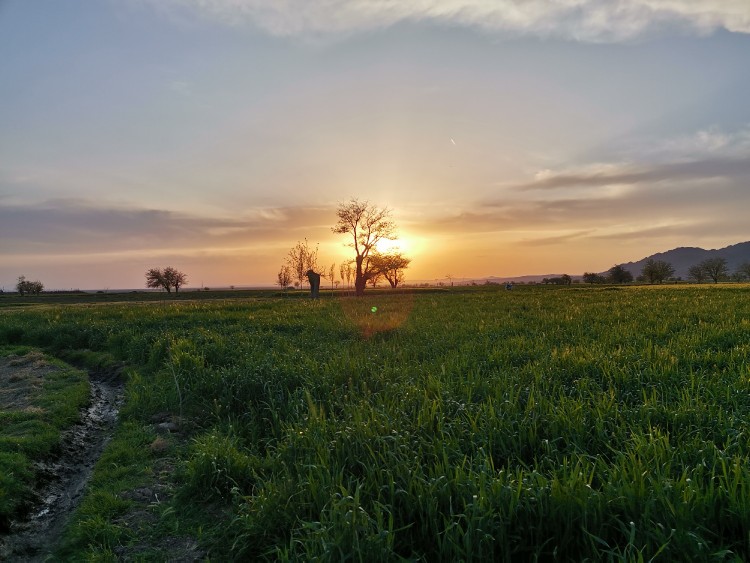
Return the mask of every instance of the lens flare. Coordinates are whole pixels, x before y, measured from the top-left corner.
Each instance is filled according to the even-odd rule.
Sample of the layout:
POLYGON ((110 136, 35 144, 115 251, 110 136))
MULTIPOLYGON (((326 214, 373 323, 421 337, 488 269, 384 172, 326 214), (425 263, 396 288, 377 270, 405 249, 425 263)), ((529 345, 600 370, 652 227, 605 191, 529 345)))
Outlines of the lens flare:
POLYGON ((361 297, 348 296, 339 298, 339 302, 346 324, 354 327, 366 340, 377 334, 391 332, 402 326, 410 317, 414 304, 414 293, 390 293, 373 290, 373 294, 381 293, 378 295, 368 295, 361 297))

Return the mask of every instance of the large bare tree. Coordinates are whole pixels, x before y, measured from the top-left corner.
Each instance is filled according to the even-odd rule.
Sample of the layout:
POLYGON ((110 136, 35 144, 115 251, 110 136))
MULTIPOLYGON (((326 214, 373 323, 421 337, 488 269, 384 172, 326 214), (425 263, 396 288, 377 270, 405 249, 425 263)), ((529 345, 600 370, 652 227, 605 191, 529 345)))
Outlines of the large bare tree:
POLYGON ((396 226, 391 217, 391 211, 387 208, 379 208, 366 201, 362 202, 357 199, 352 199, 348 202, 341 203, 337 210, 338 221, 331 231, 338 234, 346 234, 351 236, 351 242, 347 244, 355 250, 355 295, 363 296, 368 280, 379 272, 371 260, 378 242, 385 239, 390 240, 396 239, 396 226))

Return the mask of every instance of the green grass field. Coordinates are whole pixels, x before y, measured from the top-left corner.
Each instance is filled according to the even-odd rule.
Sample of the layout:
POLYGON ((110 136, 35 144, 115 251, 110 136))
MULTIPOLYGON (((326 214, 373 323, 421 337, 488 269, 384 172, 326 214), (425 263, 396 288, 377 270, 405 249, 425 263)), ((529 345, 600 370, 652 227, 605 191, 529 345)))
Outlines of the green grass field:
MULTIPOLYGON (((127 514, 132 507, 123 495, 167 463, 174 496, 153 509, 150 535, 193 536, 211 559, 422 561, 615 560, 750 560, 750 288, 745 285, 663 287, 518 287, 509 292, 490 287, 396 294, 376 291, 364 298, 287 299, 267 296, 190 299, 98 304, 95 296, 80 303, 0 306, 0 344, 36 346, 63 357, 86 349, 128 364, 127 399, 118 433, 97 469, 90 492, 67 533, 63 553, 73 559, 107 560, 143 541, 127 514), (186 431, 155 452, 152 416, 167 410, 186 431)), ((159 552, 143 552, 140 557, 159 559, 159 552)))
POLYGON ((64 363, 22 346, 0 346, 0 533, 7 531, 13 518, 23 516, 34 497, 34 488, 39 476, 36 463, 45 459, 59 449, 61 432, 74 424, 79 419, 79 409, 89 401, 89 387, 86 374, 64 363))

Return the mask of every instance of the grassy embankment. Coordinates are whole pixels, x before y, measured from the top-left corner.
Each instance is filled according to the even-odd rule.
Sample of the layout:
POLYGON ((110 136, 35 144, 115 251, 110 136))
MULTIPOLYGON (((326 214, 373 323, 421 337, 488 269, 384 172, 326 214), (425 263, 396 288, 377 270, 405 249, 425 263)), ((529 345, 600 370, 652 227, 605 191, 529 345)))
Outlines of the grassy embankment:
POLYGON ((146 536, 193 535, 212 558, 332 559, 391 560, 401 557, 428 560, 633 559, 750 560, 750 297, 747 286, 624 288, 517 288, 512 293, 488 288, 433 294, 372 295, 363 299, 186 301, 98 306, 50 306, 2 311, 0 341, 47 347, 53 353, 79 348, 105 352, 131 365, 121 429, 97 468, 92 488, 68 532, 64 555, 105 559, 129 547, 133 556, 146 536), (133 523, 130 489, 150 480, 167 459, 174 497, 151 505, 147 528, 133 523), (153 414, 168 410, 186 433, 169 436, 167 447, 154 448, 153 414))
POLYGON ((87 375, 58 360, 47 357, 37 351, 21 346, 0 346, 0 532, 7 531, 11 518, 23 515, 33 500, 33 493, 38 476, 34 463, 43 460, 54 454, 60 443, 61 432, 74 424, 79 419, 79 409, 89 400, 89 388, 87 375))

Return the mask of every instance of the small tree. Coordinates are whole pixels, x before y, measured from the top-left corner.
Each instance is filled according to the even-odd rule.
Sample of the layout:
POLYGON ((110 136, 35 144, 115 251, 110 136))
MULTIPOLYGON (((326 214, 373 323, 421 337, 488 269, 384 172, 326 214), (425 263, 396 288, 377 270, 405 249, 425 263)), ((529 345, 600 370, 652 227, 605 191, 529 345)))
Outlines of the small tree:
POLYGON ((383 277, 383 273, 378 271, 373 271, 368 278, 368 282, 373 289, 375 289, 383 277))
POLYGON ((182 272, 170 266, 169 266, 164 269, 163 273, 163 277, 167 285, 173 287, 178 294, 180 288, 187 282, 187 276, 182 272))
POLYGON ((342 282, 346 281, 347 287, 350 287, 350 284, 352 276, 353 270, 351 262, 343 262, 340 266, 340 275, 342 282))
POLYGON ((613 283, 619 284, 624 283, 629 283, 633 281, 633 276, 631 272, 626 269, 623 265, 616 265, 609 269, 608 274, 609 281, 613 283))
POLYGON ((308 241, 305 238, 303 243, 299 241, 289 252, 285 261, 291 270, 292 279, 298 282, 294 285, 302 286, 308 281, 307 272, 310 270, 317 272, 318 268, 317 262, 318 246, 316 245, 314 249, 310 248, 308 241))
POLYGON ((183 286, 187 280, 186 274, 170 266, 163 269, 153 268, 146 271, 146 287, 151 288, 163 288, 170 294, 173 287, 176 293, 179 292, 179 288, 183 286))
POLYGON ((330 267, 327 272, 329 278, 331 283, 331 287, 332 291, 334 289, 335 275, 335 263, 332 263, 330 267))
POLYGON ((30 282, 29 289, 29 293, 33 295, 38 295, 43 291, 44 287, 43 283, 37 280, 30 282))
POLYGON ((651 284, 658 283, 662 283, 667 279, 674 274, 674 269, 670 263, 662 260, 654 260, 653 258, 649 258, 644 265, 642 272, 643 278, 651 284))
POLYGON ((171 293, 171 287, 166 281, 163 274, 162 270, 158 268, 152 268, 147 270, 145 275, 146 277, 146 287, 156 289, 161 288, 165 289, 169 293, 171 293))
POLYGON ((585 272, 582 277, 583 281, 590 284, 601 284, 606 283, 606 278, 598 273, 585 272))
POLYGON ((404 270, 409 266, 411 259, 405 257, 400 253, 394 252, 386 254, 375 254, 372 259, 373 267, 382 274, 392 287, 390 288, 395 288, 404 281, 404 270))
POLYGON ((16 288, 17 292, 22 296, 27 292, 27 287, 28 289, 27 283, 28 283, 24 275, 20 275, 22 276, 19 276, 17 281, 16 288))
POLYGON ((750 280, 750 262, 743 262, 736 268, 735 274, 739 277, 740 281, 743 280, 750 280))
POLYGON ((278 274, 277 275, 277 283, 281 289, 285 290, 291 285, 292 281, 292 274, 290 269, 288 265, 282 265, 278 274))
POLYGON ((702 261, 698 267, 702 268, 708 278, 712 280, 716 283, 728 277, 728 271, 727 260, 724 258, 712 258, 702 261))
POLYGON ((379 208, 367 202, 361 202, 355 198, 346 203, 341 203, 337 210, 338 222, 331 228, 334 233, 351 235, 351 241, 349 245, 355 250, 355 270, 354 274, 355 292, 357 296, 363 296, 367 281, 377 272, 372 264, 370 258, 378 242, 385 239, 392 240, 396 238, 396 227, 391 218, 391 211, 386 208, 379 208))
POLYGON ((697 283, 703 283, 707 279, 707 275, 705 271, 702 266, 698 264, 690 267, 688 271, 688 278, 693 281, 697 283))
POLYGON ((16 286, 18 293, 22 296, 26 294, 37 295, 41 293, 44 289, 44 285, 39 280, 33 281, 27 280, 25 276, 21 274, 18 278, 16 286))

